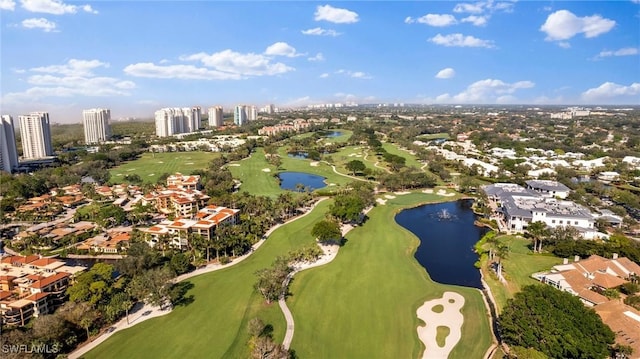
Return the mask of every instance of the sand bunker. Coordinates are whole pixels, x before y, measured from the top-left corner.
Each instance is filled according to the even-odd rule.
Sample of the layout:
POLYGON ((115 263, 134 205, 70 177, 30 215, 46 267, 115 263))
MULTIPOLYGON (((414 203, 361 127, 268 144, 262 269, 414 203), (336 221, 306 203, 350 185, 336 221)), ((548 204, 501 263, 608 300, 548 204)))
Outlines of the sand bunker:
POLYGON ((426 189, 421 192, 425 193, 430 194, 434 192, 433 189, 426 189))
POLYGON ((385 198, 389 199, 393 199, 397 197, 396 196, 390 195, 385 195, 385 198))
POLYGON ((404 195, 409 194, 412 192, 404 191, 402 192, 394 192, 395 195, 404 195))
POLYGON ((329 183, 328 186, 336 186, 336 184, 334 183, 329 183))
POLYGON ((439 358, 448 358, 451 351, 461 338, 461 328, 464 321, 464 317, 460 311, 464 304, 465 300, 463 296, 454 292, 444 292, 442 298, 426 301, 417 311, 418 318, 424 321, 426 325, 417 327, 418 336, 424 344, 426 348, 422 356, 423 359, 439 358), (441 326, 448 327, 450 333, 445 337, 444 346, 440 347, 437 343, 437 328, 441 326))
POLYGON ((135 171, 136 169, 137 168, 134 168, 130 169, 125 170, 127 171, 135 171))
POLYGON ((228 166, 239 167, 240 165, 241 164, 233 163, 231 164, 226 165, 228 166))
POLYGON ((184 164, 190 165, 193 165, 195 163, 191 162, 188 162, 184 164))
POLYGON ((437 194, 441 196, 445 196, 448 197, 456 195, 453 193, 449 193, 445 190, 441 189, 439 190, 438 190, 437 194))
POLYGON ((386 204, 386 200, 379 198, 377 198, 376 201, 378 203, 381 205, 385 205, 386 204))
POLYGON ((315 161, 314 162, 310 162, 310 166, 316 167, 319 166, 319 162, 315 161))
POLYGON ((262 171, 265 172, 270 172, 272 171, 268 168, 263 168, 262 171))
POLYGON ((149 176, 154 176, 156 174, 153 173, 151 174, 147 175, 149 176))

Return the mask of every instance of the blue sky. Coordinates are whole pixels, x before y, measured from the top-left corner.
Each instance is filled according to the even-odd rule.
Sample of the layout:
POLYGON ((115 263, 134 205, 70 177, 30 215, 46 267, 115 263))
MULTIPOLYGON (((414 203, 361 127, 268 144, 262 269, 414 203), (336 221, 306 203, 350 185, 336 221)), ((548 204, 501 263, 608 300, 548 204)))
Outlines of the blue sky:
POLYGON ((151 117, 154 111, 163 107, 253 104, 260 106, 270 103, 280 107, 343 102, 370 103, 479 104, 640 104, 640 0, 608 1, 489 1, 471 2, 449 1, 359 1, 347 2, 277 1, 118 1, 0 0, 1 114, 17 115, 34 111, 49 111, 53 122, 80 122, 82 109, 97 107, 111 108, 112 117, 151 117))

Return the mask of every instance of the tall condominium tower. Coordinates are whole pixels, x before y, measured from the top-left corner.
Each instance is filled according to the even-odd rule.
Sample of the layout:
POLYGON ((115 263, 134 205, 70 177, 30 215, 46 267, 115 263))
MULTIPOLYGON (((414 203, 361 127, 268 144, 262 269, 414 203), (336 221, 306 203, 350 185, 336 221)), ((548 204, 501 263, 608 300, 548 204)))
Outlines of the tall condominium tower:
POLYGON ((247 113, 248 121, 256 121, 257 119, 258 111, 256 106, 247 106, 247 113))
POLYGON ((110 124, 110 109, 99 109, 91 109, 83 111, 83 123, 85 139, 85 144, 94 144, 103 142, 109 139, 111 135, 110 124))
POLYGON ((208 109, 209 121, 209 126, 212 127, 219 127, 224 125, 223 108, 222 106, 214 106, 216 107, 211 107, 208 109))
POLYGON ((2 115, 0 122, 0 170, 11 173, 14 168, 18 166, 18 158, 16 146, 15 135, 12 116, 7 115, 2 115))
POLYGON ((194 132, 199 130, 201 126, 202 116, 202 110, 200 106, 196 106, 191 108, 191 124, 189 127, 190 131, 188 132, 194 132))
POLYGON ((52 146, 50 128, 49 114, 46 112, 33 112, 28 115, 23 115, 19 116, 21 138, 23 149, 23 159, 37 159, 52 156, 54 155, 52 146))
POLYGON ((247 106, 241 105, 239 105, 235 107, 234 114, 234 124, 238 126, 240 126, 244 125, 247 121, 247 106))
POLYGON ((171 136, 175 134, 196 132, 199 128, 201 119, 201 111, 200 107, 195 107, 191 108, 164 108, 155 112, 156 136, 161 137, 171 136))

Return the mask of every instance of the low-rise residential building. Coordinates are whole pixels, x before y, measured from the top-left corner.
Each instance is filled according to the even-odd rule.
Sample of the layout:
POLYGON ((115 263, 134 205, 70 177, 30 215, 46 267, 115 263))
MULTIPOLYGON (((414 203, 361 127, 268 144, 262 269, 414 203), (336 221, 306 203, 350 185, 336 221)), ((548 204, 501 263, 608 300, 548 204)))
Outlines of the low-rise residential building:
POLYGON ((130 232, 126 231, 110 231, 112 232, 103 233, 88 239, 76 246, 77 249, 82 250, 91 251, 99 253, 112 254, 117 254, 129 247, 130 236, 130 232))
POLYGON ((174 173, 176 174, 168 176, 166 182, 168 187, 173 186, 177 187, 178 189, 189 190, 198 190, 200 186, 200 175, 190 175, 186 176, 180 173, 174 173))
POLYGON ((86 268, 82 266, 69 266, 64 261, 54 258, 41 258, 35 255, 29 256, 10 256, 0 259, 0 312, 3 324, 23 326, 28 323, 31 318, 50 313, 66 301, 66 290, 71 281, 78 273, 83 272, 86 268))
POLYGON ((220 225, 236 225, 239 221, 239 210, 220 206, 210 205, 199 210, 196 214, 193 219, 185 218, 180 217, 174 220, 166 220, 154 226, 140 230, 147 234, 147 241, 152 247, 165 238, 169 240, 172 246, 179 248, 184 248, 188 243, 188 237, 192 234, 197 234, 207 240, 211 240, 215 238, 215 229, 220 225))
POLYGON ((563 264, 554 266, 549 272, 536 273, 531 276, 544 283, 577 296, 587 306, 593 308, 605 324, 610 327, 616 336, 616 343, 632 347, 636 353, 640 348, 640 312, 632 307, 624 304, 621 300, 617 299, 612 300, 602 294, 606 290, 615 289, 637 277, 640 272, 640 265, 624 257, 614 254, 612 260, 595 255, 583 260, 576 256, 572 264, 566 258, 563 264))

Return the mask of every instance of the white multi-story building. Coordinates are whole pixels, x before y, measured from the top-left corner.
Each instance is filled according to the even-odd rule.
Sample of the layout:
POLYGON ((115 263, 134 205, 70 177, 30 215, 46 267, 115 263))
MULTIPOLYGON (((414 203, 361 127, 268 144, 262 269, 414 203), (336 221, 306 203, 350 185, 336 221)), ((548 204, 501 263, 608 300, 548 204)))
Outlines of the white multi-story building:
POLYGON ((18 166, 18 158, 15 137, 15 131, 12 117, 8 115, 2 115, 0 122, 0 170, 11 173, 14 168, 18 166))
POLYGON ((551 228, 570 226, 575 228, 584 239, 592 239, 606 237, 606 234, 598 232, 595 226, 595 219, 599 217, 593 214, 585 207, 573 202, 549 197, 549 193, 522 187, 516 184, 506 183, 498 183, 481 187, 488 198, 496 204, 497 212, 505 224, 508 232, 524 232, 530 223, 541 221, 551 228))
POLYGON ((202 114, 201 107, 197 106, 195 106, 191 108, 191 115, 189 119, 189 122, 188 127, 189 131, 187 132, 195 132, 199 130, 201 125, 201 118, 202 114))
POLYGON ((23 149, 23 159, 38 159, 53 156, 53 151, 51 139, 49 115, 47 112, 33 112, 28 115, 23 115, 19 116, 21 138, 23 149))
POLYGON ((196 132, 199 128, 201 119, 200 112, 201 114, 200 107, 194 107, 192 108, 164 108, 157 111, 155 113, 156 136, 161 137, 171 136, 175 134, 196 132))
POLYGON ((85 139, 85 144, 92 144, 101 143, 106 141, 111 137, 110 120, 110 110, 98 108, 96 109, 83 110, 83 123, 85 139))
POLYGON ((217 106, 213 107, 208 108, 209 123, 209 127, 220 127, 224 125, 223 107, 221 106, 217 106))
POLYGON ((235 107, 234 114, 234 124, 238 126, 242 126, 243 125, 247 122, 248 118, 247 111, 247 106, 241 105, 239 105, 235 107))
POLYGON ((247 113, 248 121, 256 121, 257 119, 258 114, 258 110, 256 106, 247 106, 247 113))

